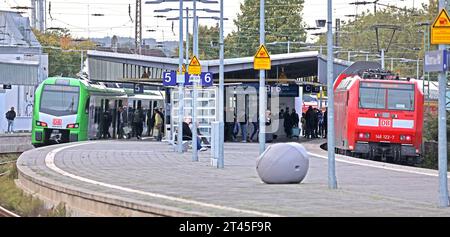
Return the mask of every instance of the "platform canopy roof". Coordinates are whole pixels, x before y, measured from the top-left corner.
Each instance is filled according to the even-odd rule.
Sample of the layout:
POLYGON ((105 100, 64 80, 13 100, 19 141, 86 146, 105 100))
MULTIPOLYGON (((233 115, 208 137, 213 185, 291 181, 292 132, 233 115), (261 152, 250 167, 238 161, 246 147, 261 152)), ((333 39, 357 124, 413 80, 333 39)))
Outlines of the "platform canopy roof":
MULTIPOLYGON (((147 56, 132 54, 124 54, 108 52, 92 51, 88 51, 89 65, 89 75, 92 80, 107 81, 123 81, 128 79, 137 81, 162 82, 162 71, 178 70, 178 58, 167 58, 147 56), (149 78, 140 78, 144 70, 150 74, 149 78)), ((277 80, 282 75, 287 80, 294 80, 307 77, 317 76, 321 83, 326 83, 326 57, 322 55, 317 51, 308 51, 295 53, 271 55, 272 69, 267 72, 268 81, 273 80, 277 80)), ((258 80, 259 72, 253 69, 253 57, 244 57, 240 58, 224 59, 225 82, 253 82, 258 80)), ((215 82, 218 82, 220 60, 200 60, 203 72, 211 72, 214 76, 215 82)), ((334 61, 335 73, 338 73, 348 67, 352 63, 337 59, 334 61)))

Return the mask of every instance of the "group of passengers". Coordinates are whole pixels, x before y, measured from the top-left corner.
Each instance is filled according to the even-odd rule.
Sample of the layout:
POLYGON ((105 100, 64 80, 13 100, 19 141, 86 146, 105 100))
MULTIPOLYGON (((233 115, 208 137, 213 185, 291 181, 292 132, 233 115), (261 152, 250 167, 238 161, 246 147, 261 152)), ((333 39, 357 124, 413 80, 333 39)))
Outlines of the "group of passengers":
MULTIPOLYGON (((157 141, 161 141, 164 133, 164 114, 162 108, 156 108, 152 111, 146 111, 140 107, 136 109, 129 107, 128 109, 124 106, 119 107, 117 117, 118 139, 130 138, 135 137, 138 139, 142 139, 142 137, 144 130, 144 122, 147 126, 147 136, 153 136, 157 141)), ((100 139, 107 139, 112 137, 109 130, 112 124, 113 118, 112 114, 110 110, 106 110, 101 114, 100 118, 101 118, 99 126, 100 133, 99 136, 100 139)))
POLYGON ((279 119, 284 119, 283 123, 284 131, 286 135, 287 138, 298 137, 300 132, 299 125, 300 120, 298 115, 295 109, 292 109, 292 110, 291 114, 289 111, 289 107, 286 107, 286 110, 281 109, 279 115, 279 119))
POLYGON ((326 138, 327 132, 327 110, 324 112, 318 109, 311 106, 309 106, 308 111, 307 109, 306 113, 302 113, 301 123, 302 125, 302 134, 305 138, 310 139, 322 137, 320 138, 326 138))
MULTIPOLYGON (((246 112, 242 111, 237 115, 234 113, 233 123, 227 121, 225 129, 225 141, 237 141, 237 137, 240 132, 242 138, 241 142, 245 143, 248 142, 258 141, 259 123, 259 113, 254 113, 249 120, 249 116, 246 112), (248 126, 251 124, 253 127, 253 131, 251 136, 248 131, 248 126)), ((265 114, 265 125, 270 126, 272 122, 272 115, 270 110, 267 110, 265 114)))

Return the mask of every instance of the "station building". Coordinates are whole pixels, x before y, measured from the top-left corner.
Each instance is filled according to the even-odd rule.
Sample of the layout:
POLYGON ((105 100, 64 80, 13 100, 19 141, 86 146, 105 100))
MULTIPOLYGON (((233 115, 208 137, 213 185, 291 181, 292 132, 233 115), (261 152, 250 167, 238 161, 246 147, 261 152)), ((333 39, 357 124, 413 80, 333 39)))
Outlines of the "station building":
POLYGON ((17 115, 14 125, 15 131, 31 131, 31 126, 34 98, 34 93, 36 86, 46 78, 48 74, 48 56, 42 52, 42 48, 31 30, 29 19, 16 12, 0 11, 0 133, 7 130, 7 122, 4 114, 12 107, 14 107, 17 115))

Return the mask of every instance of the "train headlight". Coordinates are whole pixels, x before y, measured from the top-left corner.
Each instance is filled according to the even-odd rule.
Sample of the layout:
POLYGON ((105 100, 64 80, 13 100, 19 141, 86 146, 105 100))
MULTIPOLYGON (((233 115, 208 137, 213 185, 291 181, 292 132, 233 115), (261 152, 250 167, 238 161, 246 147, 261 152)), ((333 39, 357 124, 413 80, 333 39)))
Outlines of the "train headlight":
POLYGON ((68 129, 79 128, 79 124, 77 123, 73 124, 68 124, 67 127, 68 129))
POLYGON ((359 133, 359 138, 362 139, 370 139, 370 133, 359 133))
POLYGON ((401 135, 400 138, 401 141, 412 141, 412 136, 408 135, 401 135))
POLYGON ((48 124, 46 122, 36 121, 36 126, 44 127, 48 127, 48 124))

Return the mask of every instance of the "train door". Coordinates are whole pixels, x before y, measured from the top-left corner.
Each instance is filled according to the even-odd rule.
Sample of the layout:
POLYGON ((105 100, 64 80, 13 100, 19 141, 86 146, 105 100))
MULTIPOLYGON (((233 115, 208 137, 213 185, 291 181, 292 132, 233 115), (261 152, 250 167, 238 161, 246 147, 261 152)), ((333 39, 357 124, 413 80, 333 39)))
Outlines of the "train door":
POLYGON ((98 123, 99 119, 98 117, 98 113, 100 106, 100 102, 99 98, 95 96, 91 96, 89 102, 89 109, 88 128, 88 139, 92 140, 93 139, 97 138, 97 133, 99 125, 98 123))
POLYGON ((88 134, 88 138, 92 140, 93 139, 100 139, 102 135, 102 124, 103 126, 102 120, 104 112, 105 101, 103 98, 96 96, 91 96, 90 100, 89 111, 89 117, 88 134))

